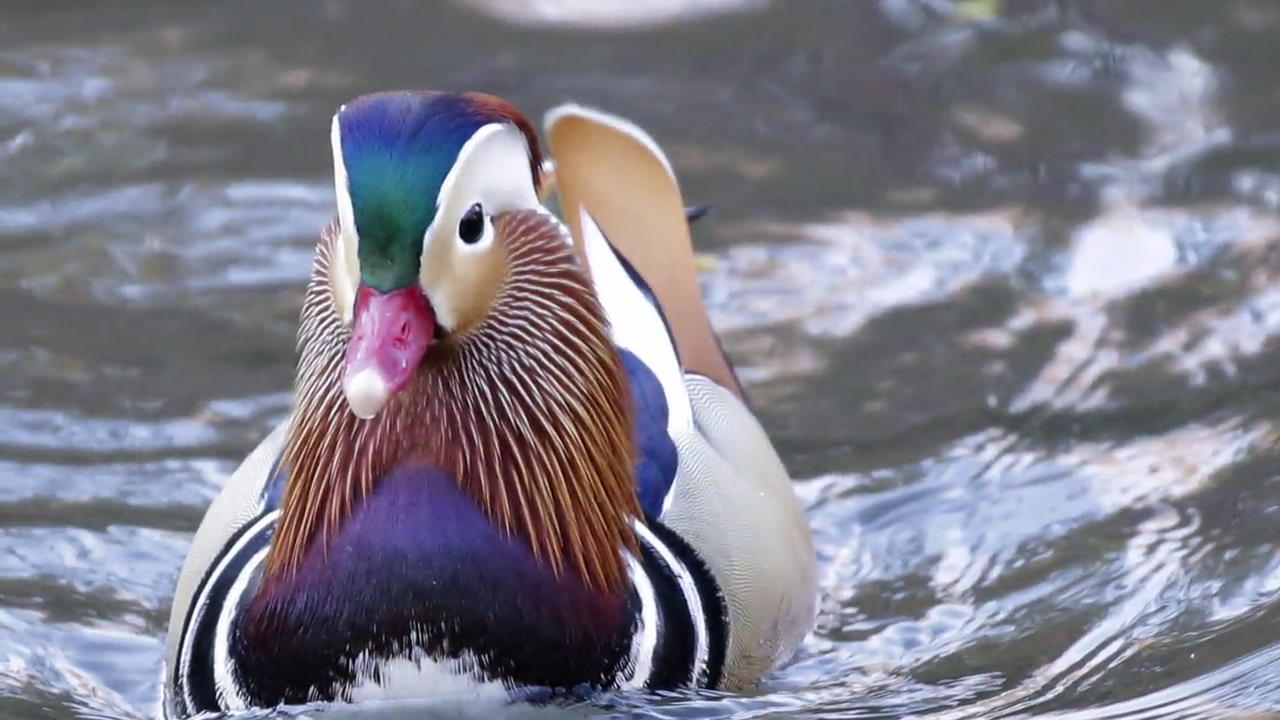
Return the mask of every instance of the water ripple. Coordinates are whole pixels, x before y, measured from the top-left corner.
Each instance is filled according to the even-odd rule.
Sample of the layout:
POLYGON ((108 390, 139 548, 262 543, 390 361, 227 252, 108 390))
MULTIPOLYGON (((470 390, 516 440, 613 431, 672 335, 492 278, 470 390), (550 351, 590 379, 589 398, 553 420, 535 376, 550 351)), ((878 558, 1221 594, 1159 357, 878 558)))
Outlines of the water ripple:
MULTIPOLYGON (((1280 344, 1280 163, 1275 88, 1280 12, 1256 0, 1168 0, 1156 14, 1138 4, 1040 0, 881 0, 875 3, 664 2, 649 8, 476 0, 429 7, 395 2, 374 14, 347 0, 330 0, 301 15, 270 4, 165 6, 19 3, 0 29, 0 302, 0 478, 0 716, 149 717, 155 708, 168 596, 200 513, 244 453, 287 413, 297 309, 317 232, 333 214, 326 139, 328 115, 341 99, 381 86, 474 86, 507 95, 534 112, 568 97, 602 105, 641 121, 668 149, 690 199, 717 208, 695 227, 709 309, 797 483, 815 532, 821 587, 818 626, 793 663, 754 692, 624 695, 575 709, 527 709, 527 715, 648 717, 1229 718, 1280 711, 1280 573, 1275 528, 1280 526, 1280 344)), ((488 709, 387 707, 358 710, 309 708, 250 716, 407 717, 488 709)))

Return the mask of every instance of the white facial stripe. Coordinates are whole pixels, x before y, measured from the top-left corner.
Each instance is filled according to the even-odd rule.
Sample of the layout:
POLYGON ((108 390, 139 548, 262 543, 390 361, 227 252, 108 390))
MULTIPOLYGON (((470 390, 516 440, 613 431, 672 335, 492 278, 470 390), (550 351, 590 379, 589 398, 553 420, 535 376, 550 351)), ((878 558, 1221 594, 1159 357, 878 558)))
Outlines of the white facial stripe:
MULTIPOLYGON (((442 327, 449 328, 456 326, 456 311, 449 293, 440 288, 429 287, 427 261, 432 243, 449 243, 458 245, 457 257, 480 254, 492 244, 493 232, 488 216, 519 209, 542 209, 534 188, 527 141, 518 128, 504 121, 484 125, 468 139, 443 182, 436 200, 437 211, 432 224, 424 233, 420 275, 422 285, 442 327), (469 245, 461 242, 457 235, 459 219, 474 203, 480 203, 486 216, 485 236, 481 241, 469 245)), ((336 308, 344 323, 350 324, 360 273, 357 249, 359 240, 354 218, 354 210, 342 148, 340 109, 331 126, 335 190, 339 221, 339 232, 330 268, 330 281, 336 308)))
POLYGON ((352 237, 356 236, 353 205, 350 193, 349 182, 343 153, 340 120, 342 108, 333 117, 331 125, 331 146, 333 157, 335 189, 339 219, 343 230, 350 233, 352 237))
POLYGON ((339 118, 345 106, 334 115, 331 126, 331 144, 333 157, 335 192, 339 222, 339 227, 335 250, 330 267, 330 279, 334 302, 340 318, 347 324, 351 323, 354 303, 359 281, 359 268, 357 252, 358 235, 354 219, 354 212, 343 151, 339 118))
POLYGON ((487 217, 504 212, 521 209, 542 209, 534 188, 527 141, 519 129, 509 123, 497 122, 482 126, 467 140, 442 184, 437 200, 437 211, 432 223, 424 233, 420 275, 423 289, 432 305, 439 323, 444 328, 456 327, 457 313, 449 292, 444 288, 431 286, 428 262, 434 243, 449 243, 458 249, 450 255, 457 260, 481 253, 491 245, 493 231, 487 217), (458 238, 458 224, 464 213, 476 202, 481 205, 486 216, 486 237, 471 247, 458 238))
POLYGON ((507 123, 490 123, 478 129, 462 147, 452 167, 442 183, 437 200, 437 213, 433 227, 449 214, 453 223, 473 202, 481 202, 489 214, 539 206, 533 183, 527 142, 518 128, 507 123))

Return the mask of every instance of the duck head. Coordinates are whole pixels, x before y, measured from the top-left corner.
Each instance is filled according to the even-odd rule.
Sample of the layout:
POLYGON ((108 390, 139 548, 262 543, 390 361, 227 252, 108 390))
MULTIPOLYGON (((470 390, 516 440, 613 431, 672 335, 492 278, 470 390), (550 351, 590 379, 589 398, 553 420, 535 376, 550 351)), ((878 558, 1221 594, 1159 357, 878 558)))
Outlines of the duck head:
POLYGON ((558 573, 569 571, 593 588, 616 590, 624 583, 623 549, 635 546, 629 522, 639 513, 632 473, 635 455, 630 390, 601 306, 566 229, 539 204, 541 157, 530 125, 510 104, 486 95, 409 92, 364 96, 341 107, 331 128, 338 219, 321 240, 302 312, 294 407, 284 461, 289 477, 267 569, 269 577, 288 578, 338 531, 381 479, 412 462, 434 468, 452 477, 498 528, 525 541, 537 559, 558 573))
POLYGON ((471 93, 389 93, 362 97, 342 107, 333 119, 331 134, 338 211, 338 251, 341 259, 331 276, 334 298, 352 331, 343 373, 343 388, 354 415, 369 419, 413 379, 431 346, 464 336, 484 321, 503 282, 507 248, 497 241, 494 218, 516 210, 541 208, 537 193, 541 162, 537 142, 529 124, 513 107, 495 97, 471 93))

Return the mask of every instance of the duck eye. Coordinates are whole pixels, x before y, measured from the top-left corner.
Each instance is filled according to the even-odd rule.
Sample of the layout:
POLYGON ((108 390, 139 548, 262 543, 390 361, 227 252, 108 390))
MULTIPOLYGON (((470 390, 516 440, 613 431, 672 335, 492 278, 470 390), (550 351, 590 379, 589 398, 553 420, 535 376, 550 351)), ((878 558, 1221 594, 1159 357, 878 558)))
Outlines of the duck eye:
POLYGON ((476 202, 464 214, 459 222, 458 234, 463 243, 474 244, 481 239, 484 229, 484 219, 483 210, 480 204, 476 202))

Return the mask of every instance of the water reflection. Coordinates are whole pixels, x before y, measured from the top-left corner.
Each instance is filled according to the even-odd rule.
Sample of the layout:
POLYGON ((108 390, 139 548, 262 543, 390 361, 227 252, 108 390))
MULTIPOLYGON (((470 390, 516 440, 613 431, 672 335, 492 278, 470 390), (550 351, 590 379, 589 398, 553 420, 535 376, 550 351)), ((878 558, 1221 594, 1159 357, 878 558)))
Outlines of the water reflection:
MULTIPOLYGON (((792 667, 749 696, 618 697, 606 705, 551 714, 668 717, 1252 717, 1280 710, 1280 561, 1277 557, 1280 276, 1278 85, 1280 10, 1267 0, 1102 2, 1083 0, 888 0, 860 3, 681 2, 593 5, 472 1, 432 5, 326 0, 318 5, 8 4, 0 35, 0 364, 0 716, 146 717, 154 711, 167 601, 190 534, 227 471, 287 411, 296 311, 315 233, 330 213, 326 124, 334 105, 354 94, 381 87, 485 88, 534 112, 569 98, 636 118, 668 147, 690 200, 715 206, 698 228, 708 306, 794 476, 815 525, 823 588, 818 629, 792 667)), ((415 716, 422 709, 378 708, 382 716, 415 716)))

